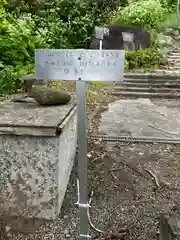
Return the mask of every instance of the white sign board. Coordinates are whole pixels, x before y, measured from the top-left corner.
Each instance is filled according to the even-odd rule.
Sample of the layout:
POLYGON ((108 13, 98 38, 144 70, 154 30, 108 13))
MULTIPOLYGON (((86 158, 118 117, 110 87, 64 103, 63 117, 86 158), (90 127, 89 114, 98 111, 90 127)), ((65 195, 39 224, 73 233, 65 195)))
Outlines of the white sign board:
POLYGON ((72 80, 95 81, 122 81, 124 74, 124 50, 71 50, 67 49, 61 50, 48 50, 39 49, 35 51, 35 70, 37 79, 54 80, 72 80))
POLYGON ((123 41, 126 42, 133 42, 134 40, 134 34, 133 33, 123 32, 122 33, 123 41))
POLYGON ((105 36, 109 36, 109 30, 110 29, 106 28, 95 27, 95 35, 97 39, 99 39, 103 40, 104 35, 105 36))

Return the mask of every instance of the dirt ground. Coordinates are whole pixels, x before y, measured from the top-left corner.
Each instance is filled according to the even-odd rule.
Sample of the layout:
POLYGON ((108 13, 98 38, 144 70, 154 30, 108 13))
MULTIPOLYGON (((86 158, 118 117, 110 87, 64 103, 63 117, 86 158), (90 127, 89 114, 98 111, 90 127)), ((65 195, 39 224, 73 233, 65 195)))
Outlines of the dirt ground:
POLYGON ((102 147, 101 151, 103 152, 100 158, 96 157, 97 151, 97 147, 95 147, 94 156, 91 157, 91 161, 89 169, 89 181, 91 188, 94 192, 94 197, 92 211, 92 218, 98 227, 114 232, 118 232, 122 227, 126 227, 128 229, 128 233, 125 239, 135 239, 140 240, 151 239, 157 239, 157 237, 159 226, 159 217, 161 212, 175 211, 179 214, 180 207, 179 202, 180 197, 179 188, 179 178, 180 172, 179 153, 180 149, 179 146, 175 146, 164 144, 131 144, 123 145, 117 144, 111 152, 104 151, 102 147))
MULTIPOLYGON (((180 217, 180 206, 179 202, 180 198, 180 160, 179 162, 180 145, 152 143, 153 144, 129 143, 118 143, 114 144, 112 149, 110 143, 97 142, 89 140, 89 170, 89 191, 94 191, 94 195, 92 203, 91 215, 95 226, 106 232, 112 232, 117 236, 119 231, 123 228, 127 229, 124 239, 142 240, 149 239, 158 239, 159 229, 159 221, 160 213, 175 213, 180 217)), ((159 106, 166 106, 180 111, 179 102, 175 100, 170 101, 166 100, 155 100, 151 101, 159 106)), ((93 121, 95 125, 96 120, 100 118, 98 113, 93 121)), ((94 231, 92 234, 94 240, 96 235, 94 231)), ((96 239, 101 239, 99 235, 96 239)), ((121 239, 120 237, 111 239, 121 239)))
MULTIPOLYGON (((158 239, 159 227, 159 217, 161 212, 176 212, 180 217, 180 145, 158 144, 148 144, 118 143, 110 150, 107 144, 102 141, 96 141, 88 138, 88 176, 89 182, 88 191, 90 196, 93 190, 92 201, 90 211, 90 215, 93 225, 104 232, 100 234, 97 230, 90 228, 90 234, 93 239, 103 239, 148 240, 158 239)), ((8 225, 1 229, 0 240, 35 240, 51 240, 78 239, 78 210, 75 204, 77 200, 76 184, 77 172, 77 158, 76 163, 73 169, 60 216, 56 221, 47 222, 43 222, 40 228, 33 232, 28 234, 13 232, 8 225)), ((107 103, 116 99, 106 96, 104 104, 89 104, 87 109, 88 115, 88 136, 97 133, 100 119, 100 115, 107 107, 107 103)))

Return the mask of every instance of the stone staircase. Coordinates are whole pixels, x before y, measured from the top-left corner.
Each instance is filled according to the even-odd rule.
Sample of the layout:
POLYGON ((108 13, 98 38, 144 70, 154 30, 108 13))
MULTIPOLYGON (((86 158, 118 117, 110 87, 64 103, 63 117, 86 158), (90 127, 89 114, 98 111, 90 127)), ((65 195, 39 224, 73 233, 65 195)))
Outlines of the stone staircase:
POLYGON ((171 52, 168 54, 168 65, 170 70, 180 70, 180 49, 176 49, 178 48, 175 49, 171 52))
POLYGON ((124 80, 120 83, 116 83, 111 94, 115 95, 119 95, 125 97, 129 97, 140 98, 138 97, 147 98, 180 98, 180 49, 176 48, 168 54, 168 65, 166 69, 160 70, 155 71, 151 73, 128 73, 124 74, 124 80))

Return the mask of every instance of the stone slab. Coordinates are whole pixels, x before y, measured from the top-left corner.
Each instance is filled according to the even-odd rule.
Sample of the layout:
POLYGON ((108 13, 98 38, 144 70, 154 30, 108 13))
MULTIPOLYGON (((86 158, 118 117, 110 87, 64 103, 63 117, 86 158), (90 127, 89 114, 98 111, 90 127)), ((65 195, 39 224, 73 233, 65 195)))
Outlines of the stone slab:
POLYGON ((169 99, 172 98, 170 99, 175 98, 176 100, 178 96, 179 97, 180 94, 178 93, 173 94, 170 90, 169 93, 155 92, 157 93, 145 92, 139 92, 131 91, 133 92, 128 91, 130 92, 125 91, 121 91, 119 92, 114 92, 111 94, 115 95, 119 95, 125 97, 131 97, 142 98, 140 97, 145 98, 165 98, 169 99))
POLYGON ((75 105, 74 103, 70 103, 66 105, 52 106, 48 106, 44 107, 35 102, 25 103, 16 103, 9 101, 0 102, 0 134, 9 134, 24 135, 47 136, 55 136, 58 128, 74 107, 75 105))
POLYGON ((176 108, 171 108, 165 105, 160 105, 148 99, 134 99, 132 100, 119 100, 109 104, 109 109, 102 114, 101 122, 100 127, 100 134, 110 135, 115 136, 127 136, 138 137, 138 136, 145 137, 143 136, 153 137, 180 138, 180 109, 176 108))
POLYGON ((155 70, 155 72, 153 73, 126 73, 124 74, 124 78, 139 79, 137 80, 142 79, 163 79, 174 80, 179 79, 180 75, 179 71, 162 70, 155 70))

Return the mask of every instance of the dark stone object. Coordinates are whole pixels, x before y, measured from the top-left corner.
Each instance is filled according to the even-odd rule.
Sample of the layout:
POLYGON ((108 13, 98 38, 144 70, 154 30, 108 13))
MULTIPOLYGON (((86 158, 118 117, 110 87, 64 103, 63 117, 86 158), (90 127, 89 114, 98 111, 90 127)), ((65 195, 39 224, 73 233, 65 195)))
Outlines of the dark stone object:
POLYGON ((54 105, 67 104, 71 99, 71 98, 70 94, 64 91, 60 91, 59 89, 54 88, 50 88, 43 86, 34 86, 29 94, 29 97, 32 97, 37 102, 41 105, 54 105))
MULTIPOLYGON (((145 49, 149 47, 150 47, 150 33, 143 29, 136 27, 132 26, 118 25, 113 25, 111 26, 104 27, 109 30, 104 32, 109 33, 104 35, 102 46, 102 49, 127 49, 132 50, 145 49), (124 35, 129 33, 133 36, 133 40, 131 41, 125 41, 128 40, 124 38, 124 35)), ((90 49, 99 49, 99 38, 98 40, 94 34, 92 41, 90 45, 90 49)))

